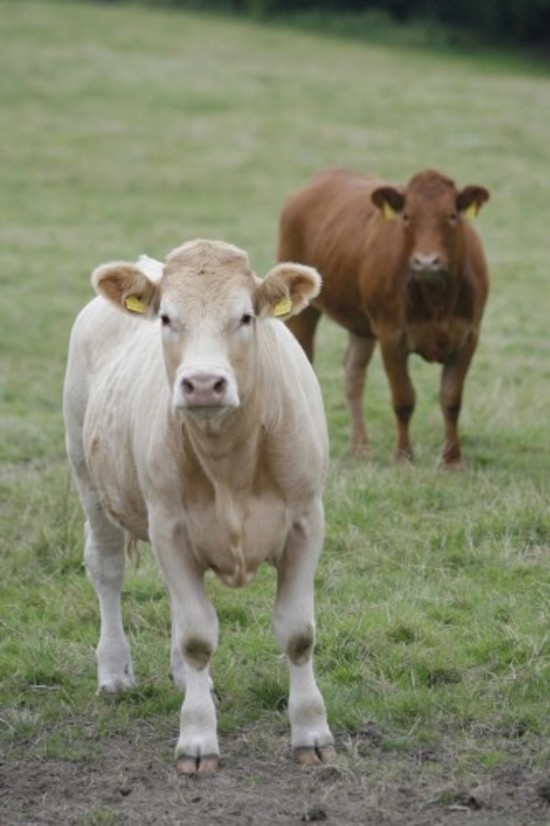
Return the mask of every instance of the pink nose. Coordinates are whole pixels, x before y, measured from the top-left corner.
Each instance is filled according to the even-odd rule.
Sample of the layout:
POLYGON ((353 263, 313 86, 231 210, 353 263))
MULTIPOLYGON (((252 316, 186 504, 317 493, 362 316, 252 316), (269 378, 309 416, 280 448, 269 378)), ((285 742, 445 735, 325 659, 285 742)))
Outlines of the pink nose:
POLYGON ((415 271, 435 271, 443 269, 441 256, 437 253, 424 254, 418 253, 414 253, 411 257, 410 262, 411 268, 415 271))
POLYGON ((227 379, 222 375, 214 373, 191 372, 181 378, 181 390, 183 398, 187 407, 191 408, 200 407, 214 407, 222 404, 227 388, 227 379))

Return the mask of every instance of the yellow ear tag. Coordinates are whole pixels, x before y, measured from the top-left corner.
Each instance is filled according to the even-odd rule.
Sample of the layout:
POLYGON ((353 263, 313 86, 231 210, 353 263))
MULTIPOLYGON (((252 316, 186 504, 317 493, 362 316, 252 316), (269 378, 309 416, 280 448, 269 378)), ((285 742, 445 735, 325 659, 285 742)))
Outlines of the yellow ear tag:
POLYGON ((382 205, 382 211, 384 218, 388 220, 392 220, 396 218, 397 214, 388 201, 384 201, 382 205))
POLYGON ((478 206, 476 202, 475 201, 467 207, 464 211, 465 216, 471 219, 476 217, 477 214, 479 210, 478 211, 478 206))
POLYGON ((126 296, 125 302, 125 306, 128 311, 141 314, 146 311, 147 306, 141 299, 134 295, 126 296))
POLYGON ((277 317, 283 316, 289 314, 292 308, 292 301, 288 296, 283 298, 274 306, 273 311, 273 315, 277 317))

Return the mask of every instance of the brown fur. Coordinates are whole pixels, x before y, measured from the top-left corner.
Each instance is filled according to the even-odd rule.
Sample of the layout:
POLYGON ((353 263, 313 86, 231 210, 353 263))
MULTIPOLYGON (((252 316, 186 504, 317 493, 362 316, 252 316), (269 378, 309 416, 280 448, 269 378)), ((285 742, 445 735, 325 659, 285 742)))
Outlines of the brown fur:
POLYGON ((481 243, 465 213, 478 210, 490 196, 485 188, 471 185, 458 192, 453 181, 432 169, 415 175, 406 187, 396 187, 386 182, 340 170, 322 172, 288 199, 281 214, 278 259, 292 260, 318 268, 324 281, 320 295, 304 313, 287 323, 313 361, 315 329, 323 312, 350 332, 350 343, 346 357, 346 391, 352 422, 352 452, 363 453, 368 443, 362 419, 361 401, 366 369, 375 345, 379 340, 398 424, 397 458, 413 458, 408 426, 416 400, 407 369, 408 354, 417 353, 428 361, 442 363, 441 404, 445 421, 444 464, 449 467, 461 466, 461 452, 457 429, 464 380, 477 344, 481 320, 488 293, 488 274, 481 243))

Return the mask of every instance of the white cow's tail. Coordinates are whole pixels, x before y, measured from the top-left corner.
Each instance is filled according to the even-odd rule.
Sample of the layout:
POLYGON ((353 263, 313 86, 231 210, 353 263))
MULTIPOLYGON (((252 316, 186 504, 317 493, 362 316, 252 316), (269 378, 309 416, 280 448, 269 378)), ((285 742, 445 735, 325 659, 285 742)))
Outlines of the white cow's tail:
POLYGON ((134 564, 136 568, 139 566, 140 560, 139 545, 139 541, 137 537, 130 533, 126 531, 125 542, 125 548, 128 559, 134 564))

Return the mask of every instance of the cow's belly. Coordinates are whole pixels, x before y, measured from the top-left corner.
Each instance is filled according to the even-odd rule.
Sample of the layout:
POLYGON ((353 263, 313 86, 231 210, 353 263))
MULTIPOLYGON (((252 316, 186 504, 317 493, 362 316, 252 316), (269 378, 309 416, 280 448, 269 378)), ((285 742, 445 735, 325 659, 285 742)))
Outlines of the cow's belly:
POLYGON ((453 323, 443 322, 445 323, 427 322, 409 325, 406 330, 406 342, 408 351, 418 354, 428 362, 437 362, 442 363, 449 357, 460 350, 465 344, 471 329, 471 323, 458 321, 453 323))
POLYGON ((275 564, 283 551, 291 520, 283 501, 273 491, 259 496, 251 495, 243 504, 226 497, 198 505, 194 503, 187 511, 185 518, 188 538, 194 555, 201 567, 212 569, 227 585, 238 586, 247 584, 252 580, 259 565, 265 561, 275 564))
POLYGON ((133 463, 128 461, 122 464, 119 457, 113 455, 113 451, 107 450, 107 442, 102 442, 99 437, 95 437, 89 442, 88 463, 102 507, 113 522, 140 540, 148 541, 148 524, 146 504, 139 487, 136 483, 137 473, 133 463))
POLYGON ((354 310, 350 311, 348 308, 329 307, 322 307, 322 309, 334 322, 356 336, 369 338, 373 336, 372 328, 368 318, 361 310, 354 310))

